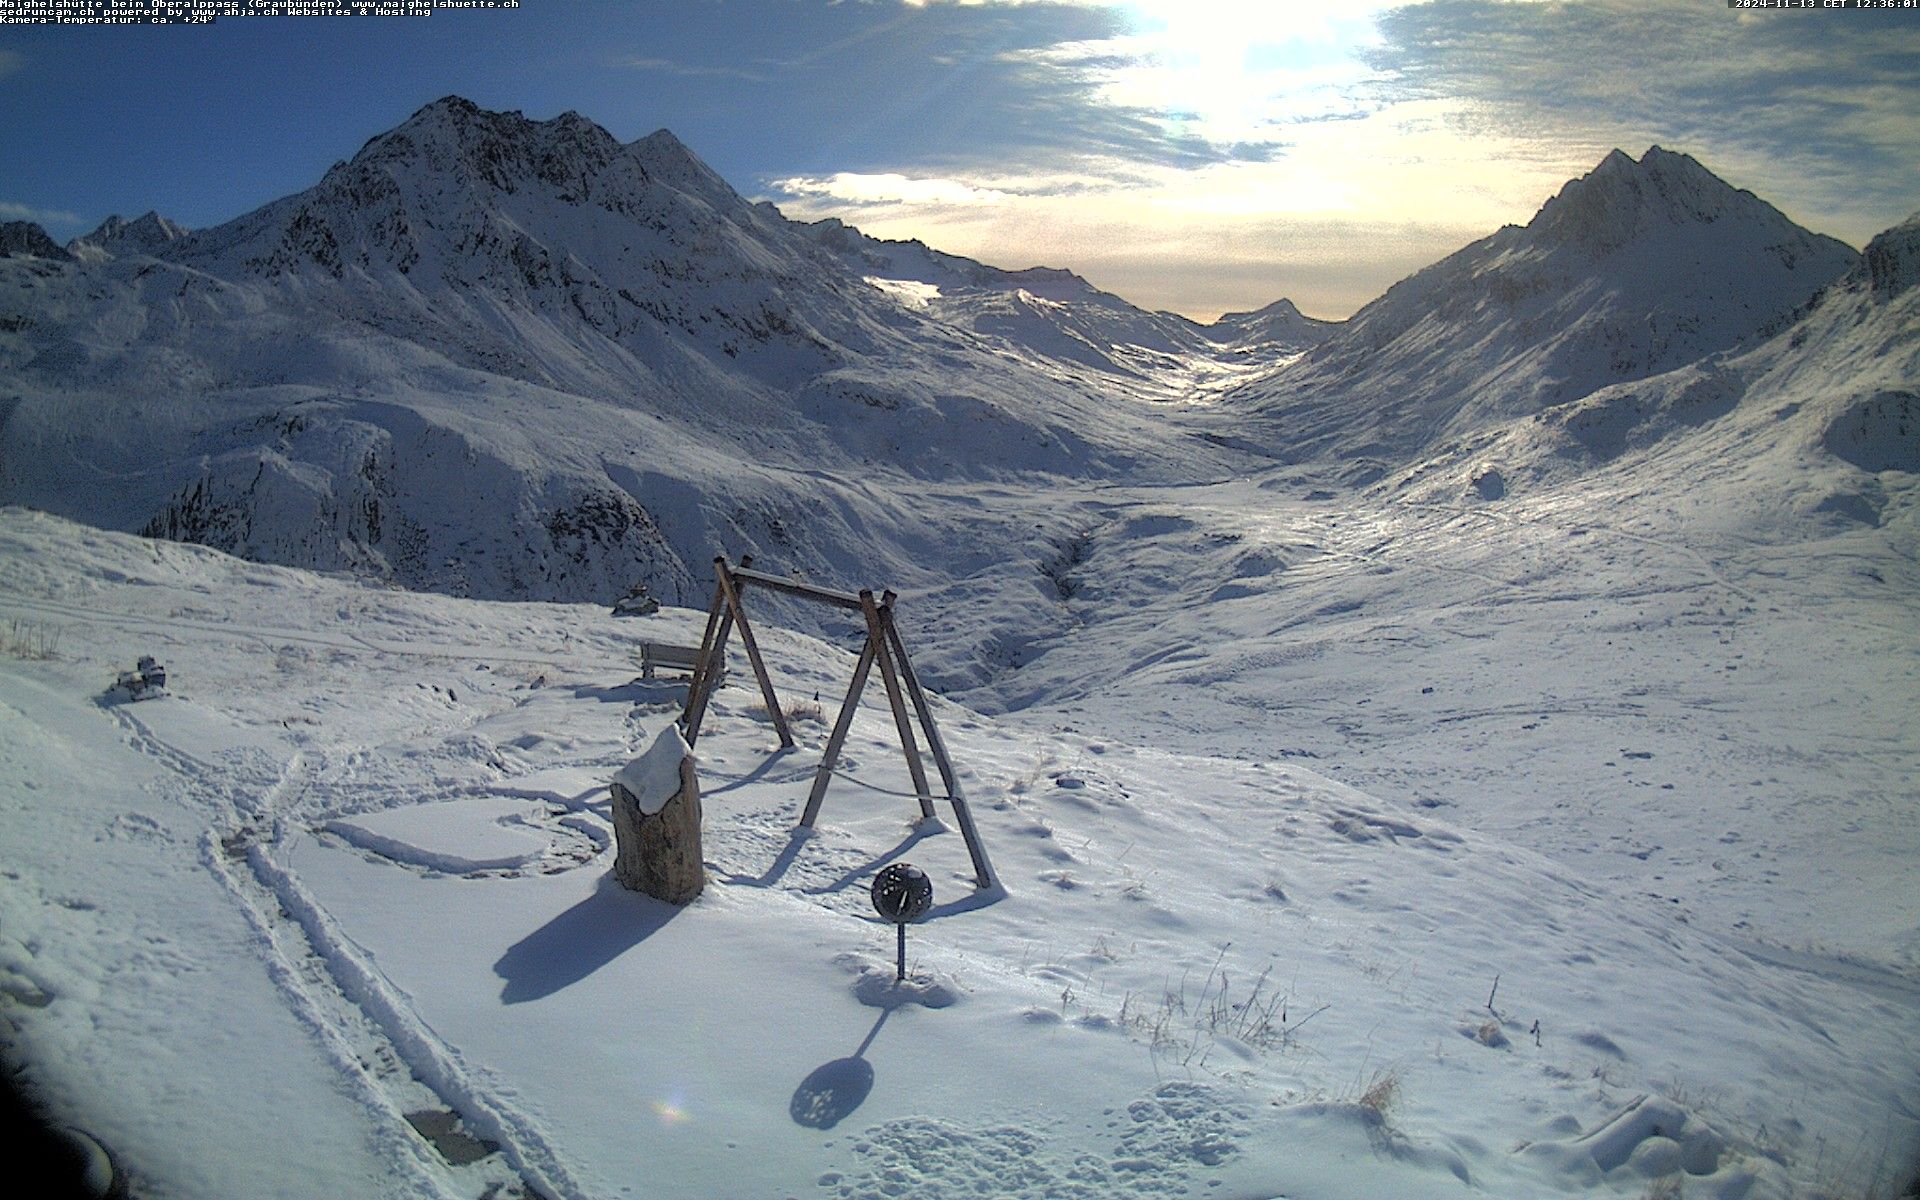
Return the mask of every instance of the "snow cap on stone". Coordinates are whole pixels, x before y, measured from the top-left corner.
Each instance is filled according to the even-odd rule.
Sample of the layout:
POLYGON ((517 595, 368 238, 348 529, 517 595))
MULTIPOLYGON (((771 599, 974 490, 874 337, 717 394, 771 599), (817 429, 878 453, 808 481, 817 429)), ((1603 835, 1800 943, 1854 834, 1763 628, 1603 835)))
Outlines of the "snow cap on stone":
POLYGON ((630 761, 615 776, 613 782, 631 794, 642 814, 653 815, 658 813, 681 787, 680 768, 682 762, 693 754, 676 724, 668 724, 646 752, 630 761))

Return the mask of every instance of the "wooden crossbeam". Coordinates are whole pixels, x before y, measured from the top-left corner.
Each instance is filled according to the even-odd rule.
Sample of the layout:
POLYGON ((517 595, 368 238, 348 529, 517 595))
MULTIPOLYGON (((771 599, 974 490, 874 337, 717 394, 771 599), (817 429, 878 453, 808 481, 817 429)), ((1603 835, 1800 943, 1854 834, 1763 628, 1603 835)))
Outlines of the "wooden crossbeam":
MULTIPOLYGON (((744 566, 730 570, 731 577, 740 584, 750 583, 804 599, 819 601, 855 611, 862 610, 862 601, 859 595, 819 587, 783 577, 749 569, 744 566)), ((742 564, 752 560, 744 559, 742 564)))

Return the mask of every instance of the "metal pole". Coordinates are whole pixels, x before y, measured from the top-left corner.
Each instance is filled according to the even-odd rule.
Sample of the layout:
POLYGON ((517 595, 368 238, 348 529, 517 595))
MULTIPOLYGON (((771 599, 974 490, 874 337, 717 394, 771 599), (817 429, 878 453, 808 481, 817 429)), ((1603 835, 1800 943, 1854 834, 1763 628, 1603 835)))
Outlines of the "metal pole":
POLYGON ((904 981, 906 973, 906 923, 900 923, 896 925, 897 931, 897 965, 896 982, 904 981))

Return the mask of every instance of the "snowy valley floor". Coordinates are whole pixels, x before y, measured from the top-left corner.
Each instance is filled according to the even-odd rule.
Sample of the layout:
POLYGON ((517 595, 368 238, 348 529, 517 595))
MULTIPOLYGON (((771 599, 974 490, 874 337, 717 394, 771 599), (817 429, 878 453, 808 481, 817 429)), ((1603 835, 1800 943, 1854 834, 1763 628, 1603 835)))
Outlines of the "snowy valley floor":
MULTIPOLYGON (((974 1197, 1889 1196, 1909 1177, 1920 1140, 1920 888, 1914 887, 1919 640, 1911 550, 1863 533, 1769 551, 1567 513, 1340 505, 1229 484, 1067 502, 1090 536, 1056 580, 1063 634, 993 685, 936 708, 1006 893, 976 895, 959 836, 913 820, 891 722, 871 694, 814 836, 792 828, 853 662, 849 647, 761 628, 783 696, 802 710, 799 750, 781 754, 740 659, 699 744, 709 890, 678 911, 612 887, 605 781, 676 715, 676 687, 635 681, 639 640, 698 641, 702 613, 616 620, 597 607, 481 603, 383 590, 5 511, 0 530, 0 1002, 10 1056, 58 1115, 112 1148, 141 1196, 974 1197), (866 902, 873 872, 903 858, 933 874, 936 912, 911 934, 912 982, 892 986, 892 936, 866 902), (169 697, 117 704, 104 686, 144 652, 172 669, 169 697)), ((903 600, 902 630, 937 668, 992 627, 915 630, 917 611, 957 612, 953 595, 903 600)))

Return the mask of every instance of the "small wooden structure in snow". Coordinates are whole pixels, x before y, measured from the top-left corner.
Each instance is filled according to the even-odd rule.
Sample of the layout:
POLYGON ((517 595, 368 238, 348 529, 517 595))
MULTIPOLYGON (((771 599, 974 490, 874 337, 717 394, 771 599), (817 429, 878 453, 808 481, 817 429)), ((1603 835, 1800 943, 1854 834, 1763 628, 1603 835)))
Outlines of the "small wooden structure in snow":
POLYGON ((701 809, 692 753, 677 726, 668 725, 645 753, 626 764, 611 782, 612 814, 616 844, 614 876, 624 886, 677 905, 689 902, 703 891, 705 877, 700 828, 701 809))
POLYGON ((727 639, 736 625, 782 747, 793 748, 794 739, 744 610, 743 597, 749 585, 861 613, 868 631, 848 692, 817 769, 800 825, 810 828, 816 820, 869 676, 878 665, 923 820, 935 817, 933 800, 908 711, 909 700, 941 779, 971 857, 978 887, 988 889, 997 886, 981 840, 925 695, 915 675, 893 617, 894 592, 888 591, 877 597, 869 588, 856 594, 830 590, 749 569, 750 557, 735 568, 721 555, 715 559, 716 590, 681 724, 687 744, 696 743, 709 699, 724 666, 727 639))

